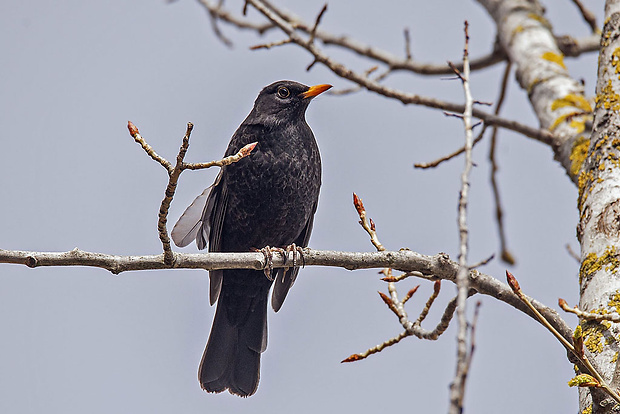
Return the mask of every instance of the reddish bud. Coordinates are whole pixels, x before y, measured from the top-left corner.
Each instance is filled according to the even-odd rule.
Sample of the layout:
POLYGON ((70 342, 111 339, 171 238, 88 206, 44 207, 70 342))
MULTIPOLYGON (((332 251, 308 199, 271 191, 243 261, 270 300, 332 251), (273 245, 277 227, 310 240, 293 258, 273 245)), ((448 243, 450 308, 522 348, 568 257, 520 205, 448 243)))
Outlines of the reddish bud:
POLYGON ((413 288, 409 290, 406 296, 410 297, 414 295, 413 294, 417 293, 416 292, 420 286, 421 285, 418 285, 413 288))
POLYGON ((375 224, 373 220, 372 219, 372 218, 369 219, 370 225, 370 227, 371 231, 375 231, 375 224))
POLYGON ((393 307, 393 304, 391 298, 382 292, 379 291, 378 293, 386 305, 391 308, 393 307))
POLYGON ((441 287, 441 280, 438 280, 434 282, 434 294, 437 295, 439 294, 441 287))
POLYGON ((365 211, 365 209, 361 198, 356 195, 358 194, 354 193, 353 194, 353 202, 356 209, 359 215, 362 215, 365 211))
POLYGON ((357 361, 362 359, 364 358, 360 355, 358 354, 354 354, 341 361, 341 363, 352 362, 357 361))
POLYGON ((259 142, 254 142, 244 146, 240 151, 240 152, 243 158, 250 154, 257 144, 259 142))
POLYGON ((396 282, 397 280, 397 278, 393 276, 388 276, 381 278, 382 281, 389 282, 396 282))
POLYGON ((566 301, 562 298, 559 298, 558 301, 558 305, 562 308, 568 307, 568 305, 566 301))
POLYGON ((139 131, 137 127, 130 121, 128 121, 128 129, 130 133, 131 136, 134 137, 139 134, 139 131))
POLYGON ((519 294, 521 291, 521 289, 519 284, 515 277, 507 270, 506 271, 507 281, 509 285, 515 294, 519 294))

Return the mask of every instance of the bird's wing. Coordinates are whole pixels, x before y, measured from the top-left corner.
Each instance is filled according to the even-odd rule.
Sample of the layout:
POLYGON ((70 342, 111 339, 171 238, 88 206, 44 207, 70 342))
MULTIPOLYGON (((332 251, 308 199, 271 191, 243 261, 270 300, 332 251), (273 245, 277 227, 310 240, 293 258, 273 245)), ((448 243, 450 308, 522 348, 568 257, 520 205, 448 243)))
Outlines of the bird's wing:
POLYGON ((185 211, 176 223, 171 233, 172 238, 175 244, 179 247, 185 247, 194 240, 195 240, 201 228, 203 223, 202 219, 204 210, 207 203, 207 198, 211 187, 209 187, 200 194, 185 211))
MULTIPOLYGON (((222 179, 224 169, 222 169, 213 184, 202 192, 185 211, 175 225, 171 233, 172 239, 177 246, 184 247, 195 239, 198 248, 202 250, 206 247, 208 239, 210 252, 220 251, 222 225, 227 202, 227 193, 226 186, 222 179)), ((209 271, 210 281, 210 301, 212 306, 218 298, 221 288, 223 274, 222 270, 209 271)))
MULTIPOLYGON (((228 192, 225 178, 222 179, 225 167, 221 171, 212 188, 205 207, 203 218, 203 222, 208 224, 202 228, 207 228, 202 233, 197 240, 198 245, 204 247, 205 242, 208 238, 210 252, 217 252, 221 251, 222 240, 221 239, 224 219, 228 201, 228 192), (199 239, 202 235, 203 239, 199 239)), ((210 304, 213 305, 218 299, 221 289, 223 278, 223 270, 213 270, 209 272, 210 282, 210 304)))
MULTIPOLYGON (((284 268, 278 269, 273 288, 271 304, 275 312, 279 311, 285 299, 288 292, 293 285, 299 272, 300 268, 298 267, 288 269, 284 268)), ((315 212, 316 212, 318 202, 315 202, 313 206, 312 212, 303 230, 294 243, 298 246, 303 247, 307 247, 312 230, 315 212)))

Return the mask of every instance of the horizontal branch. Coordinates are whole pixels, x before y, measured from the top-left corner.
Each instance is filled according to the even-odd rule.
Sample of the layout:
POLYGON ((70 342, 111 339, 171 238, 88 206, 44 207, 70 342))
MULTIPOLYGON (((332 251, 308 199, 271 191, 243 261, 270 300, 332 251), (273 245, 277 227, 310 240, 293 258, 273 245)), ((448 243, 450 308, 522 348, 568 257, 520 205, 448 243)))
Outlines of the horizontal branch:
MULTIPOLYGON (((265 267, 265 256, 261 252, 188 254, 174 252, 174 261, 170 264, 164 263, 164 254, 139 256, 113 255, 81 251, 77 248, 67 252, 44 252, 0 250, 0 263, 17 264, 25 265, 31 268, 45 266, 81 266, 103 268, 115 274, 127 271, 171 269, 203 269, 207 270, 243 268, 261 270, 265 267)), ((373 252, 349 252, 316 250, 305 248, 304 253, 305 266, 320 266, 339 267, 350 270, 380 268, 391 268, 409 273, 409 275, 430 280, 448 280, 454 282, 459 266, 445 254, 439 254, 432 256, 423 255, 409 250, 373 252)), ((469 274, 469 286, 479 293, 493 297, 510 305, 534 318, 533 314, 513 292, 508 285, 491 276, 472 269, 469 274)), ((564 338, 572 338, 572 330, 554 310, 534 300, 529 299, 532 303, 564 338)), ((273 252, 273 268, 285 268, 284 256, 278 252, 273 252)), ((292 263, 292 253, 288 252, 287 267, 292 263)))

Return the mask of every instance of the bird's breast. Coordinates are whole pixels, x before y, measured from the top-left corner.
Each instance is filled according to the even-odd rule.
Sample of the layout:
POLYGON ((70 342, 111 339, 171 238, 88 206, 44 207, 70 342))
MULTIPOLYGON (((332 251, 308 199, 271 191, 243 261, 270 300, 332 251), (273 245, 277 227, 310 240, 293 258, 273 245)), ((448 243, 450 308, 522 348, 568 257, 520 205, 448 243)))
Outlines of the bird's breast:
POLYGON ((260 248, 266 245, 275 246, 283 246, 293 243, 297 238, 313 213, 318 198, 321 181, 321 163, 318 149, 313 137, 310 145, 298 145, 294 142, 287 145, 270 146, 259 143, 251 155, 227 167, 226 176, 228 195, 228 203, 224 229, 235 228, 235 234, 225 235, 224 239, 229 249, 243 251, 253 247, 260 248))

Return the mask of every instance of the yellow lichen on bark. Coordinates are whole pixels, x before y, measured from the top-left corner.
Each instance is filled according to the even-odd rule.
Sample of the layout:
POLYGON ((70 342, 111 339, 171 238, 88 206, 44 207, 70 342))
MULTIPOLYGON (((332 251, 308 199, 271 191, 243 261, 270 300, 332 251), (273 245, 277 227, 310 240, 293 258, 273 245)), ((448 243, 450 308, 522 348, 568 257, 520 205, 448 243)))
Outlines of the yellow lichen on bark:
POLYGON ((592 171, 587 172, 582 170, 579 175, 578 180, 578 207, 581 212, 582 208, 588 198, 588 193, 590 186, 594 179, 594 175, 592 171))
POLYGON ((603 87, 600 93, 596 96, 595 101, 597 106, 602 107, 609 110, 618 111, 620 110, 620 95, 614 91, 611 80, 608 80, 607 84, 603 87))
POLYGON ((604 349, 604 345, 602 340, 604 337, 603 332, 609 328, 605 324, 596 322, 587 322, 588 327, 584 328, 583 327, 584 346, 591 352, 595 354, 601 353, 604 349))
POLYGON ((608 246, 600 257, 594 253, 590 253, 586 256, 581 265, 579 274, 580 282, 586 277, 595 273, 603 269, 609 272, 615 272, 620 266, 620 262, 615 246, 608 246))
POLYGON ((592 113, 592 108, 589 102, 583 95, 573 94, 568 94, 563 97, 558 99, 557 99, 552 103, 551 108, 553 111, 567 106, 579 108, 585 112, 592 113))
POLYGON ((587 157, 590 140, 583 136, 580 136, 574 141, 570 155, 571 165, 570 171, 573 176, 577 176, 581 170, 583 164, 587 157))
POLYGON ((556 53, 548 51, 548 52, 543 53, 542 58, 545 60, 555 63, 560 66, 564 69, 566 69, 566 67, 564 63, 564 56, 561 54, 556 53))

